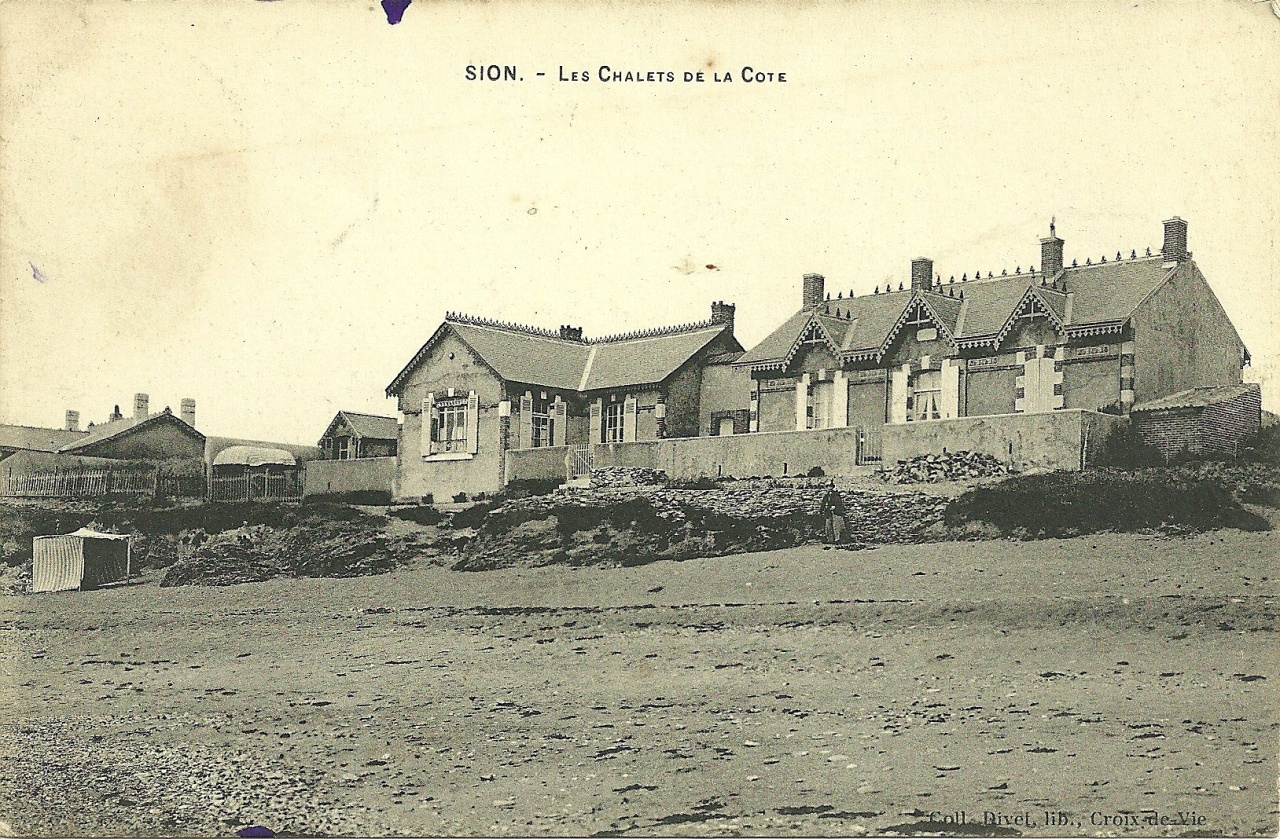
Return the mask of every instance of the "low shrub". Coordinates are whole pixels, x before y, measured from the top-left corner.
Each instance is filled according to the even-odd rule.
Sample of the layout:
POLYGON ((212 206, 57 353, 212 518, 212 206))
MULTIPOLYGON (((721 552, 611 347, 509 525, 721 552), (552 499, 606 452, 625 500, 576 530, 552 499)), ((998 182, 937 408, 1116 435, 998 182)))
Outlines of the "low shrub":
POLYGON ((1240 458, 1250 462, 1280 465, 1280 424, 1265 427, 1242 442, 1240 448, 1240 458))
POLYGON ((446 516, 433 506, 429 505, 423 505, 394 509, 389 511, 388 515, 403 520, 426 526, 438 525, 446 516))
POLYGON ((673 479, 667 484, 669 488, 687 490, 708 490, 715 489, 718 483, 717 479, 706 476, 700 476, 695 478, 687 478, 673 479))
POLYGON ((1162 466, 1166 465, 1165 459, 1158 448, 1143 441, 1137 430, 1131 423, 1116 426, 1102 443, 1095 462, 1097 466, 1128 470, 1162 466))
POLYGON ((478 502, 469 507, 453 513, 449 524, 456 528, 477 528, 481 526, 490 512, 502 504, 500 500, 487 500, 489 501, 478 502))
POLYGON ((506 498, 513 499, 547 495, 553 492, 561 485, 562 481, 558 478, 548 478, 544 479, 519 479, 510 481, 506 486, 503 493, 506 498))
POLYGON ((1010 478, 995 485, 971 489, 950 503, 945 515, 948 526, 960 528, 974 521, 987 522, 1006 536, 1026 533, 1026 538, 1063 537, 1106 531, 1127 532, 1168 526, 1188 530, 1209 530, 1230 527, 1246 530, 1268 530, 1267 521, 1243 508, 1233 492, 1216 479, 1187 480, 1163 470, 1138 473, 1100 471, 1080 473, 1059 472, 1010 478))
POLYGON ((325 502, 364 506, 389 506, 391 502, 391 493, 386 490, 357 490, 351 491, 310 496, 305 499, 304 503, 309 504, 320 502, 325 502))

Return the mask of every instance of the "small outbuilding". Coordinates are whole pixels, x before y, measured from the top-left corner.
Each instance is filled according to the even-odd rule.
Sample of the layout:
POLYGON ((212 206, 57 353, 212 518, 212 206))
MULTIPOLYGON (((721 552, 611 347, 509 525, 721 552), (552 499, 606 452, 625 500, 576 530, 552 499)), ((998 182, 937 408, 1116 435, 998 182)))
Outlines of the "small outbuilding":
POLYGON ((220 451, 213 460, 210 479, 210 499, 216 501, 283 500, 302 497, 302 484, 296 458, 290 452, 280 449, 243 445, 235 445, 220 451))
POLYGON ((104 533, 82 528, 70 534, 38 536, 33 538, 33 561, 31 589, 33 593, 75 590, 92 590, 105 584, 123 581, 129 577, 131 570, 130 536, 104 533))
POLYGON ((1236 452, 1242 442, 1261 429, 1261 403, 1260 386, 1254 382, 1235 385, 1191 388, 1156 400, 1134 406, 1131 410, 1131 420, 1143 441, 1157 447, 1167 459, 1185 453, 1236 452))

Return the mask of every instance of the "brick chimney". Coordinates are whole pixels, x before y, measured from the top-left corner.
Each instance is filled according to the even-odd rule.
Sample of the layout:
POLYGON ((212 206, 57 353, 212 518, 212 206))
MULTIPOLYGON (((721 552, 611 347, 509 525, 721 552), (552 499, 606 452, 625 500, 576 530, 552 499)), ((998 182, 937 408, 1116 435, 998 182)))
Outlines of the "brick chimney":
POLYGON ((149 414, 149 396, 145 393, 136 393, 134 399, 134 416, 135 420, 141 420, 146 418, 149 414))
POLYGON ((180 403, 180 416, 183 421, 194 428, 195 426, 195 419, 196 403, 193 398, 183 398, 180 403))
POLYGON ((808 273, 803 275, 803 286, 802 305, 804 309, 813 309, 823 302, 825 282, 824 276, 816 273, 808 273))
POLYGON ((1187 222, 1176 216, 1163 222, 1164 230, 1163 256, 1165 261, 1175 261, 1180 262, 1189 258, 1190 254, 1187 249, 1187 222))
POLYGON ((922 257, 912 260, 911 267, 911 289, 926 290, 932 287, 933 280, 933 260, 922 257))
POLYGON ((1064 241, 1056 236, 1055 222, 1051 220, 1049 237, 1041 239, 1041 269, 1046 278, 1053 279, 1062 271, 1064 266, 1063 251, 1064 241))
POLYGON ((567 325, 561 325, 559 329, 559 335, 561 339, 572 341, 582 341, 583 328, 567 325))
POLYGON ((123 416, 121 412, 118 404, 114 405, 112 413, 109 417, 108 422, 114 422, 123 419, 123 416))
POLYGON ((736 308, 734 304, 717 301, 711 304, 711 323, 719 325, 727 325, 729 333, 732 334, 734 326, 736 308))
POLYGON ((65 430, 70 431, 79 431, 80 416, 77 410, 67 409, 65 416, 65 430))

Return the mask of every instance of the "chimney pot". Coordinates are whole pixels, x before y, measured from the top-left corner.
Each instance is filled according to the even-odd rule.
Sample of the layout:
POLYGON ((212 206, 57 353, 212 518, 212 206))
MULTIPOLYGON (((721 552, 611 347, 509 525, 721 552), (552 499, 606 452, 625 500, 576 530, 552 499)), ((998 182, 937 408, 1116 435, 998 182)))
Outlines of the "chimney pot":
POLYGON ((804 309, 812 309, 823 303, 825 279, 822 274, 808 273, 803 276, 803 287, 802 304, 804 309))
POLYGON ((911 266, 911 288, 924 290, 930 287, 933 274, 933 263, 931 259, 922 257, 912 260, 911 266))
POLYGON ((731 334, 734 326, 736 307, 734 304, 718 301, 711 304, 711 323, 719 325, 727 325, 731 334))
POLYGON ((1164 222, 1164 237, 1163 256, 1166 261, 1182 261, 1189 258, 1190 254, 1187 249, 1187 222, 1176 216, 1164 222))
POLYGON ((583 328, 569 325, 561 325, 560 330, 560 338, 564 340, 577 341, 582 341, 583 328))
POLYGON ((79 431, 80 416, 77 410, 67 409, 65 416, 65 430, 70 431, 79 431))
POLYGON ((1041 239, 1041 264, 1045 275, 1051 278, 1055 276, 1063 270, 1064 266, 1063 251, 1064 241, 1056 236, 1055 225, 1051 221, 1049 237, 1041 239))
POLYGON ((136 393, 134 403, 134 418, 139 420, 144 419, 149 415, 149 396, 145 393, 136 393))
POLYGON ((180 403, 180 413, 181 419, 189 425, 195 428, 196 406, 196 401, 192 398, 183 398, 180 403))

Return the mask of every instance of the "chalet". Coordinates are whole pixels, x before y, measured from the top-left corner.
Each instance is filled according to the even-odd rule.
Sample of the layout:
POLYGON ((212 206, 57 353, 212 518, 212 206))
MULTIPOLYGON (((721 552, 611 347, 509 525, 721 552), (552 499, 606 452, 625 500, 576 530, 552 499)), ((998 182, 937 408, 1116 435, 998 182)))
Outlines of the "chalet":
POLYGON ((348 411, 338 411, 318 443, 322 459, 329 460, 342 460, 377 457, 394 457, 397 453, 399 434, 399 423, 395 418, 348 411))
POLYGON ((182 405, 183 417, 175 416, 168 407, 159 412, 150 413, 148 394, 135 394, 134 413, 130 418, 122 416, 117 407, 109 421, 89 428, 86 434, 59 449, 60 454, 139 461, 168 462, 182 461, 203 464, 205 448, 205 436, 194 427, 195 402, 184 398, 182 405))
POLYGON ((1164 250, 1064 263, 1064 245, 1051 223, 1049 236, 1041 240, 1040 266, 943 280, 927 257, 911 262, 910 282, 868 294, 830 297, 821 274, 804 275, 800 310, 734 363, 751 374, 749 431, 785 431, 847 427, 867 428, 970 417, 1083 409, 1124 415, 1137 403, 1148 402, 1189 388, 1239 385, 1250 354, 1188 251, 1186 222, 1176 217, 1164 223, 1164 250))
POLYGON ((734 305, 716 302, 707 321, 591 339, 584 338, 581 327, 564 326, 552 331, 451 313, 385 390, 404 414, 395 491, 397 497, 430 497, 437 502, 502 488, 505 452, 515 449, 560 448, 548 461, 563 464, 565 446, 590 443, 616 443, 698 435, 723 425, 746 432, 748 379, 731 366, 744 350, 733 335, 734 305))

